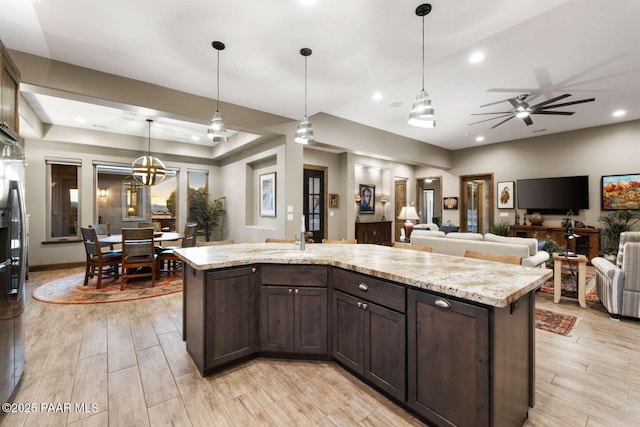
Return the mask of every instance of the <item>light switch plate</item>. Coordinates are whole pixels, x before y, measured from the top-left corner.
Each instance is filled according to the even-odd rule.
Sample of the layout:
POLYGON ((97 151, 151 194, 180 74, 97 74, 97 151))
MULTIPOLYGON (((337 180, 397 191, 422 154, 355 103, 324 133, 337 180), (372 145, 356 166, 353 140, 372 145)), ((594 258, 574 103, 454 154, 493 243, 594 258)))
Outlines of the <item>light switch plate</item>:
POLYGON ((500 217, 508 217, 509 215, 509 213, 507 212, 500 212, 500 217))
POLYGON ((293 205, 287 205, 287 213, 293 213, 294 209, 293 205))
POLYGON ((288 213, 287 216, 287 221, 293 221, 293 215, 292 213, 288 213))

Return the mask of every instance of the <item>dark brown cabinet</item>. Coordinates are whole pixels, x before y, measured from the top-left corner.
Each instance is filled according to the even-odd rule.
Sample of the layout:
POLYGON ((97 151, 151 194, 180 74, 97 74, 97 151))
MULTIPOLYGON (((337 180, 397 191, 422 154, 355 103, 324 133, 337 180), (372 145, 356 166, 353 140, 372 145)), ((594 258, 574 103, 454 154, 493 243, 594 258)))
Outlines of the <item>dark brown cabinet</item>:
POLYGON ((326 267, 306 266, 277 266, 265 265, 262 269, 260 308, 260 336, 261 350, 269 352, 284 352, 318 354, 328 354, 328 343, 327 276, 326 267))
MULTIPOLYGON (((351 295, 340 290, 335 290, 333 294, 333 355, 335 359, 391 395, 401 400, 405 400, 406 368, 405 356, 406 336, 405 314, 372 302, 380 298, 375 287, 368 287, 371 282, 380 285, 384 282, 361 275, 335 269, 334 284, 338 284, 337 289, 354 290, 349 284, 349 279, 359 283, 354 294, 372 291, 370 300, 358 295, 351 295)), ((386 284, 391 287, 398 287, 392 284, 386 284)), ((400 288, 403 296, 404 289, 400 288)))
POLYGON ((375 244, 391 246, 392 242, 391 235, 392 234, 391 221, 381 221, 379 222, 357 222, 355 225, 355 238, 359 244, 375 244))
MULTIPOLYGON (((569 250, 586 256, 590 260, 595 257, 599 256, 600 246, 600 229, 596 228, 573 228, 574 231, 579 237, 569 240, 569 250)), ((567 243, 564 236, 566 230, 564 227, 556 226, 540 226, 510 225, 510 236, 523 237, 532 237, 543 241, 548 235, 557 243, 563 246, 567 243)))
POLYGON ((18 105, 18 101, 20 74, 4 45, 0 40, 0 77, 1 81, 0 94, 0 127, 14 137, 18 137, 19 124, 18 105))
POLYGON ((187 349, 203 375, 213 368, 253 354, 257 349, 256 286, 256 267, 244 267, 204 272, 188 267, 185 271, 184 279, 185 285, 185 306, 189 307, 185 314, 184 332, 187 343, 187 349))

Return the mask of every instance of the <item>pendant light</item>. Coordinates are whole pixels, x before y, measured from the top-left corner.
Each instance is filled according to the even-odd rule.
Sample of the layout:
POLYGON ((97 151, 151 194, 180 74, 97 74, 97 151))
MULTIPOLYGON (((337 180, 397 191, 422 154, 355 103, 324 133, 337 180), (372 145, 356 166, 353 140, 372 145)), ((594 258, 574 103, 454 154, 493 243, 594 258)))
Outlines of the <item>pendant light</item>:
POLYGON ((211 120, 210 126, 207 133, 207 137, 215 142, 226 142, 227 140, 226 128, 219 111, 220 87, 220 51, 225 49, 225 44, 219 41, 212 41, 212 47, 217 50, 217 96, 216 111, 211 120))
POLYGON ((148 155, 140 157, 133 162, 132 167, 132 175, 135 180, 141 184, 146 185, 153 185, 158 184, 163 181, 166 175, 166 170, 165 166, 161 160, 155 157, 152 157, 150 149, 151 141, 150 132, 152 119, 147 119, 148 125, 148 155))
POLYGON ((298 143, 306 145, 315 145, 313 130, 311 124, 307 116, 307 57, 312 54, 312 50, 308 48, 301 48, 300 53, 305 59, 305 90, 304 113, 304 117, 300 121, 297 128, 294 140, 298 143))
POLYGON ((422 88, 413 104, 409 117, 408 123, 414 126, 428 128, 434 128, 436 124, 435 119, 434 109, 431 105, 431 101, 428 94, 424 88, 424 65, 425 61, 424 50, 424 18, 432 9, 431 4, 426 3, 416 7, 416 15, 422 17, 422 88))

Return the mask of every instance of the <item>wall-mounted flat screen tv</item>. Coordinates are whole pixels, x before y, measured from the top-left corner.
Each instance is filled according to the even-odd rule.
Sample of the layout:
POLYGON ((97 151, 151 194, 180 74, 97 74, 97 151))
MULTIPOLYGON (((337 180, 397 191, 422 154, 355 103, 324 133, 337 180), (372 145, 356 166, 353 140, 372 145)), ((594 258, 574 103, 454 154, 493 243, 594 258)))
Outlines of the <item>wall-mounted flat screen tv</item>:
POLYGON ((575 211, 589 208, 589 193, 588 176, 572 176, 570 177, 562 177, 531 179, 523 179, 517 181, 517 192, 518 208, 530 211, 538 211, 542 213, 554 213, 561 214, 571 209, 575 211))

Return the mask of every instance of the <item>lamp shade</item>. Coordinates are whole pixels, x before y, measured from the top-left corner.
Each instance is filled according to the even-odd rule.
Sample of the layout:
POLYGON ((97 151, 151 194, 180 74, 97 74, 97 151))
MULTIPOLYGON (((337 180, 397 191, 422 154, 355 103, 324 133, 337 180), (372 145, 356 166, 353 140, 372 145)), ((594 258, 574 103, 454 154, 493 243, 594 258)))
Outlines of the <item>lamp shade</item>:
POLYGON ((306 145, 312 145, 315 143, 314 138, 314 134, 311 123, 306 115, 300 121, 297 128, 294 138, 295 142, 306 145))
POLYGON ((405 220, 417 220, 420 218, 419 217, 415 208, 416 207, 410 206, 404 206, 406 207, 402 207, 400 214, 399 213, 398 219, 405 220))
POLYGON ((135 160, 132 166, 132 174, 135 180, 144 185, 154 185, 163 181, 166 175, 166 167, 160 159, 147 155, 149 156, 142 156, 135 160))
POLYGON ((408 122, 410 125, 427 128, 435 128, 434 108, 431 105, 431 101, 428 97, 428 94, 423 88, 418 94, 412 106, 408 122))
POLYGON ((211 121, 210 126, 207 133, 207 137, 215 142, 226 142, 227 140, 226 128, 219 111, 216 111, 211 121))

